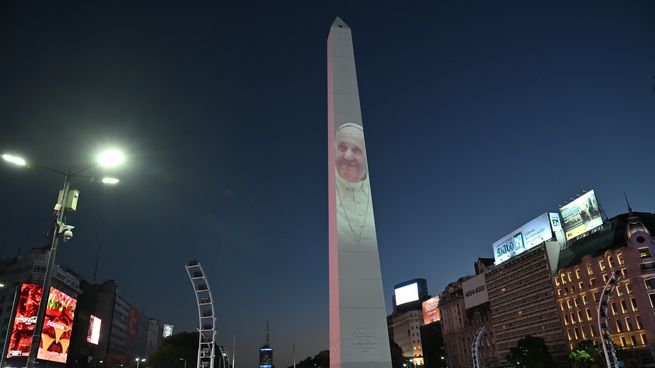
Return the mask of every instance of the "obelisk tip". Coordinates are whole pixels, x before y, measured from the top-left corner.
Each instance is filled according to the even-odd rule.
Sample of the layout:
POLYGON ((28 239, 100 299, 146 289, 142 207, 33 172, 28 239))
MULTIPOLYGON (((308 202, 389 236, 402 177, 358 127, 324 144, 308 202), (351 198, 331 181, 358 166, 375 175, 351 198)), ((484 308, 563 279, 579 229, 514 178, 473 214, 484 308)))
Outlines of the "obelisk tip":
POLYGON ((340 17, 336 17, 332 25, 332 28, 343 28, 348 29, 350 28, 340 17))

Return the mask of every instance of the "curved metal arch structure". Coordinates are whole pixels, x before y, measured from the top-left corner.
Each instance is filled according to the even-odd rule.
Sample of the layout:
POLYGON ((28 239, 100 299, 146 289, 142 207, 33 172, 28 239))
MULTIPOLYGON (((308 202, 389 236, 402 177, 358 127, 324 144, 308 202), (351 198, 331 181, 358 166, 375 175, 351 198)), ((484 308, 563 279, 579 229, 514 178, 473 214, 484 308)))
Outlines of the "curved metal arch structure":
POLYGON ((216 320, 214 312, 213 299, 209 285, 201 265, 198 261, 192 260, 185 267, 193 288, 197 303, 199 326, 199 346, 197 360, 197 368, 214 368, 215 354, 215 350, 216 320))
POLYGON ((475 335, 471 345, 471 352, 472 358, 473 368, 480 368, 482 367, 480 361, 479 349, 481 338, 485 331, 485 326, 481 326, 483 327, 479 328, 475 335))
POLYGON ((601 341, 606 362, 608 368, 613 368, 618 367, 618 361, 615 347, 612 341, 608 318, 607 309, 609 302, 618 281, 622 278, 622 274, 620 271, 616 271, 609 279, 605 285, 599 299, 597 314, 598 329, 600 333, 601 341))

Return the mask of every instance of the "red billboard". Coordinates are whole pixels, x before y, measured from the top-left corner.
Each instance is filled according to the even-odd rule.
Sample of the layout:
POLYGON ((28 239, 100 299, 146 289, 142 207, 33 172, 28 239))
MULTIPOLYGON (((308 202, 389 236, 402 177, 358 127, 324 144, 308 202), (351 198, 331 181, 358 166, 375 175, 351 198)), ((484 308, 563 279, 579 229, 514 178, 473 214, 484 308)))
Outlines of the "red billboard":
POLYGON ((440 315, 438 306, 439 302, 439 296, 437 296, 424 301, 422 304, 424 323, 426 325, 436 321, 440 321, 440 315))
POLYGON ((13 325, 9 342, 9 346, 7 352, 7 358, 18 357, 25 357, 29 355, 30 347, 37 319, 38 310, 41 297, 41 286, 34 284, 23 284, 20 291, 13 325))
POLYGON ((44 319, 43 328, 41 332, 41 344, 38 351, 37 358, 62 363, 66 363, 68 350, 70 343, 76 305, 76 299, 73 298, 54 288, 51 287, 44 319))

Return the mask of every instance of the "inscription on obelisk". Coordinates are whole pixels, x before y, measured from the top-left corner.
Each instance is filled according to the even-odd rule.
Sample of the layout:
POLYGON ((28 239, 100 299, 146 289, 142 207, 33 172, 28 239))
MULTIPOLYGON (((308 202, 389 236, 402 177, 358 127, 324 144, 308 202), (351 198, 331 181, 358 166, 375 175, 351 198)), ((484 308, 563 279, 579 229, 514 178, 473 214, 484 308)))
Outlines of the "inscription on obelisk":
POLYGON ((351 30, 341 19, 337 18, 331 27, 328 39, 328 157, 329 223, 330 345, 330 366, 334 368, 391 368, 391 361, 386 316, 370 184, 371 177, 369 172, 359 98, 351 30))

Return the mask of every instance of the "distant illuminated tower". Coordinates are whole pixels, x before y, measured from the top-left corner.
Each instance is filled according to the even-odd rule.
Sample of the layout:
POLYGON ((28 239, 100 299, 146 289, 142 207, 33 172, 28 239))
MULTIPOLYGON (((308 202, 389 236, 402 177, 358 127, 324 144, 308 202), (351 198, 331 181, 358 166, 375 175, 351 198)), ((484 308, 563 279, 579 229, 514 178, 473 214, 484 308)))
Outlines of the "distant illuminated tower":
POLYGON ((328 131, 328 187, 329 209, 329 321, 330 364, 331 368, 391 368, 390 350, 383 290, 370 184, 370 174, 368 169, 360 104, 351 31, 342 19, 336 18, 331 27, 327 43, 328 131))
POLYGON ((270 340, 269 324, 267 320, 266 329, 266 338, 265 343, 259 350, 259 368, 274 368, 273 361, 273 349, 269 346, 270 340))

